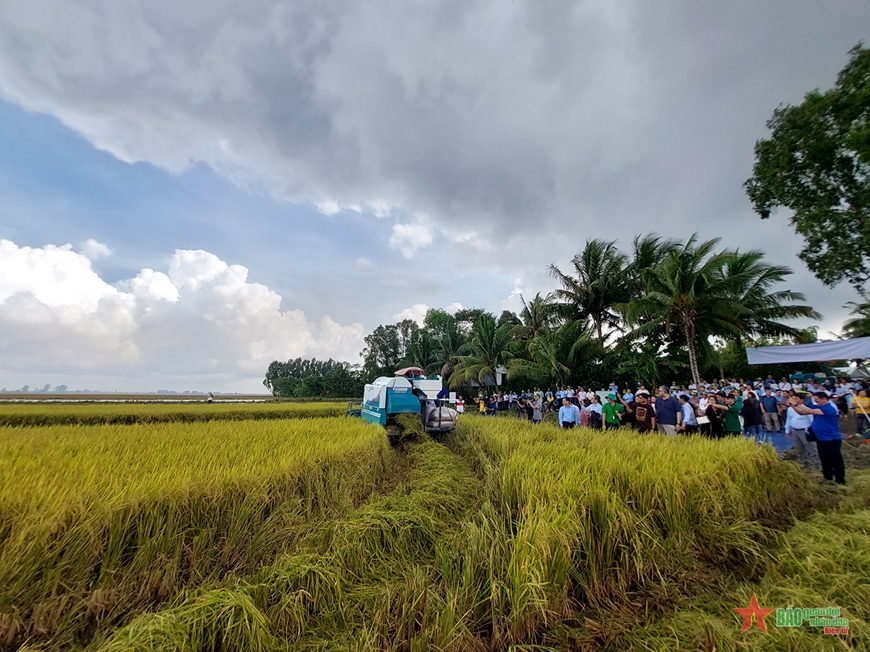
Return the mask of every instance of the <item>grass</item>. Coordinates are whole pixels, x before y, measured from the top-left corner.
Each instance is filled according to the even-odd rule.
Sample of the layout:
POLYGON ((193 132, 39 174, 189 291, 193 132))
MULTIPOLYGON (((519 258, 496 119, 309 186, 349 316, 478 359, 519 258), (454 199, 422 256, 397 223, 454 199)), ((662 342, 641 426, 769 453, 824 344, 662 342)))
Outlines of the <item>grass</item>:
MULTIPOLYGON (((780 462, 772 449, 738 439, 722 441, 557 428, 467 415, 444 446, 423 437, 387 449, 383 430, 345 419, 301 420, 90 428, 8 429, 0 433, 0 471, 30 478, 0 547, 1 561, 10 542, 21 542, 6 569, 21 573, 0 612, 0 629, 20 628, 7 645, 29 642, 43 649, 239 651, 314 650, 643 650, 746 649, 747 644, 798 650, 858 644, 867 612, 870 563, 867 502, 870 476, 857 476, 847 492, 818 486, 794 464, 780 462), (740 632, 734 606, 745 606, 754 591, 762 605, 842 606, 854 624, 855 636, 839 640, 810 631, 740 632), (826 508, 791 528, 792 517, 819 505, 826 508), (118 478, 101 476, 117 460, 118 478), (40 541, 30 557, 23 541, 40 541), (54 523, 42 541, 40 523, 54 523)), ((0 493, 11 506, 15 491, 8 482, 0 493)))
POLYGON ((277 402, 250 404, 223 404, 219 402, 212 404, 121 404, 0 404, 0 427, 44 426, 59 425, 122 425, 172 423, 185 423, 220 420, 260 420, 294 418, 315 418, 343 416, 346 410, 346 403, 332 402, 313 402, 309 403, 277 402))

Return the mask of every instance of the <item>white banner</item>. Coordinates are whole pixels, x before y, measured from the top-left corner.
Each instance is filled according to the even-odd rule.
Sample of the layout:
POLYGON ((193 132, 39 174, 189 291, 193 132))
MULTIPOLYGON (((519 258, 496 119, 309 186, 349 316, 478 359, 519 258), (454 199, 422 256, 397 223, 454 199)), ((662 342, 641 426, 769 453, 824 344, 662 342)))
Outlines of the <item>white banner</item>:
POLYGON ((870 337, 864 337, 846 340, 787 346, 746 348, 748 364, 774 364, 804 362, 846 360, 870 358, 870 337))

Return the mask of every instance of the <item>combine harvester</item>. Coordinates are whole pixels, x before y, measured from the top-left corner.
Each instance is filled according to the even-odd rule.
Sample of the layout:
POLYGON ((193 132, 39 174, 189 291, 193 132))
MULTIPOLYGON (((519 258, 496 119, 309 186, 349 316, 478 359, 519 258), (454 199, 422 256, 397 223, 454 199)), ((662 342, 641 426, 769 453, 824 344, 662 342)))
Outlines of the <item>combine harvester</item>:
POLYGON ((401 414, 417 414, 421 417, 423 429, 438 441, 455 428, 457 415, 456 411, 444 405, 450 400, 443 398, 441 379, 427 379, 422 369, 418 367, 410 367, 396 371, 393 377, 379 377, 370 384, 365 385, 362 403, 357 405, 349 403, 347 412, 348 416, 358 416, 371 423, 375 423, 385 427, 389 441, 394 445, 402 438, 403 428, 397 417, 401 414))

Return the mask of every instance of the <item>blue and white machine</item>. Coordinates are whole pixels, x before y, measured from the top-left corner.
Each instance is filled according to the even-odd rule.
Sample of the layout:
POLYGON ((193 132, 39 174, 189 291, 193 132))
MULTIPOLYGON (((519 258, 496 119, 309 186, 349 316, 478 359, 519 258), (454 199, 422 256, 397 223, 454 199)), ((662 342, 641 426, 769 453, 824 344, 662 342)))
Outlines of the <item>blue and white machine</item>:
POLYGON ((365 386, 363 399, 358 409, 352 405, 348 405, 348 414, 361 417, 371 423, 375 423, 385 427, 391 442, 395 443, 401 436, 401 427, 394 417, 400 414, 420 414, 425 432, 439 437, 455 428, 457 411, 445 406, 451 399, 455 401, 454 395, 449 399, 438 398, 443 388, 440 379, 427 379, 422 369, 414 366, 396 371, 394 377, 380 377, 365 386))

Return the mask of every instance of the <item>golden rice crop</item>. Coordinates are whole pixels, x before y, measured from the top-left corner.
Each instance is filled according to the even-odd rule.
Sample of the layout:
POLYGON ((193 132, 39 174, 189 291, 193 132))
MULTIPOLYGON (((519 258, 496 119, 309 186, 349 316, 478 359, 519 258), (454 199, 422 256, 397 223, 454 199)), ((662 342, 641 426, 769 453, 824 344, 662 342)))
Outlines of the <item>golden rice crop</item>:
POLYGON ((337 649, 408 650, 562 649, 571 646, 565 632, 577 629, 593 640, 583 617, 587 609, 635 603, 655 609, 655 595, 672 595, 687 578, 715 566, 737 571, 759 561, 766 532, 754 518, 783 508, 805 481, 795 466, 779 462, 771 451, 740 440, 723 441, 638 435, 630 432, 561 431, 549 425, 535 427, 513 421, 468 416, 445 447, 425 440, 408 448, 411 470, 390 495, 378 497, 337 519, 314 522, 293 548, 248 577, 219 580, 180 597, 165 609, 142 615, 97 643, 106 652, 161 649, 221 650, 337 649))
POLYGON ((0 428, 0 646, 37 634, 67 644, 103 624, 127 617, 130 612, 169 599, 178 589, 234 572, 251 571, 290 547, 309 520, 342 514, 369 495, 382 480, 393 454, 387 447, 383 430, 357 419, 335 418, 118 426, 61 426, 26 428, 0 428))
POLYGON ((220 420, 243 420, 297 418, 315 418, 345 415, 346 403, 332 402, 288 403, 273 402, 248 404, 215 403, 211 404, 202 403, 186 404, 149 403, 145 404, 126 403, 110 404, 50 404, 46 403, 26 404, 0 404, 0 426, 94 425, 105 424, 124 424, 176 422, 190 422, 220 420))
POLYGON ((785 509, 806 487, 806 479, 794 465, 779 463, 773 450, 738 438, 714 442, 700 437, 671 438, 628 431, 560 430, 554 427, 526 425, 479 417, 464 418, 461 436, 488 473, 488 497, 506 518, 488 525, 494 532, 508 522, 504 557, 495 561, 491 583, 501 588, 493 606, 494 637, 508 644, 529 641, 540 630, 569 617, 578 604, 599 605, 622 601, 632 592, 655 589, 666 592, 678 577, 707 565, 752 565, 760 562, 765 531, 754 518, 785 509))

